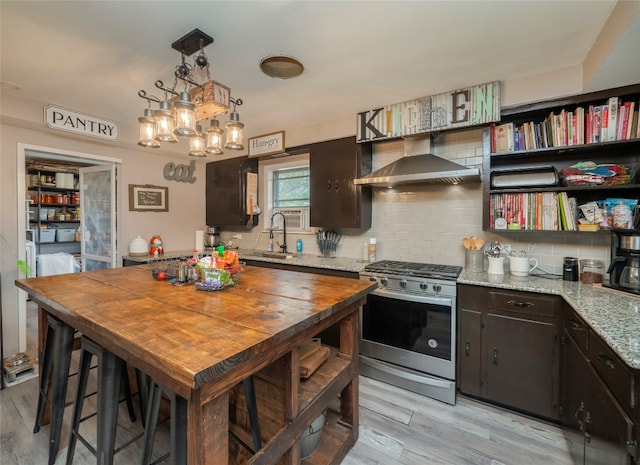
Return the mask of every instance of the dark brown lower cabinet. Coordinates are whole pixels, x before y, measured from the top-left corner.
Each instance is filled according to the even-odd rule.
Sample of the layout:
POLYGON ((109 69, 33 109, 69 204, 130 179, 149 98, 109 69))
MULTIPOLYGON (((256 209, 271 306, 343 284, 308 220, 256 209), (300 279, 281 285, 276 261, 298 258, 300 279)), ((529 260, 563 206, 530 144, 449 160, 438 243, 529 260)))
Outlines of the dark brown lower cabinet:
POLYGON ((459 392, 562 423, 575 465, 640 465, 640 373, 628 367, 593 329, 559 296, 458 284, 458 357, 457 384, 459 392))
POLYGON ((458 387, 460 391, 473 396, 481 397, 481 343, 482 313, 478 311, 461 307, 459 311, 459 333, 458 378, 458 387))
POLYGON ((558 420, 559 382, 559 330, 560 326, 558 297, 525 292, 497 290, 469 285, 458 285, 458 388, 460 392, 528 413, 553 420, 558 420))
POLYGON ((557 365, 557 345, 558 332, 555 324, 551 322, 533 320, 526 317, 517 317, 499 314, 488 313, 485 318, 484 336, 484 350, 486 362, 486 383, 484 394, 486 399, 549 418, 555 418, 557 407, 557 376, 554 372, 557 365))
POLYGON ((565 329, 563 342, 562 399, 562 422, 575 465, 631 465, 635 463, 629 452, 633 449, 634 429, 633 423, 597 373, 588 358, 582 352, 567 330, 565 329))

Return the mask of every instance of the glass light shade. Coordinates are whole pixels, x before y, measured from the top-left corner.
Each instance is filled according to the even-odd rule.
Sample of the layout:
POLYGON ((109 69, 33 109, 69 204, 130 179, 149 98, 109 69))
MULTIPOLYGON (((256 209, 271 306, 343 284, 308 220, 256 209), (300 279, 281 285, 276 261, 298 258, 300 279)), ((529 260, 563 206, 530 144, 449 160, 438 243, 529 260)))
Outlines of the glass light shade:
POLYGON ((177 136, 192 137, 196 135, 196 107, 192 102, 191 104, 189 93, 185 91, 180 93, 180 100, 174 103, 174 106, 176 114, 176 126, 174 132, 177 136))
POLYGON ((175 125, 175 114, 170 110, 170 106, 169 102, 165 100, 160 103, 160 109, 154 111, 153 113, 155 121, 155 139, 158 141, 163 142, 176 143, 177 142, 177 138, 174 133, 175 125))
POLYGON ((226 122, 226 127, 227 133, 226 142, 224 148, 234 150, 244 150, 243 141, 243 132, 244 124, 239 121, 239 116, 237 112, 233 111, 230 115, 230 120, 226 122))
POLYGON ((205 152, 209 154, 219 155, 224 153, 222 149, 222 140, 223 130, 219 126, 219 121, 216 119, 212 119, 210 124, 212 125, 206 130, 207 132, 205 152))
POLYGON ((155 133, 155 121, 152 115, 151 109, 147 108, 144 113, 144 116, 138 118, 139 122, 139 136, 138 145, 145 147, 157 148, 161 145, 154 139, 155 133))
POLYGON ((189 155, 195 157, 205 157, 206 155, 205 150, 204 152, 205 146, 205 139, 200 125, 196 125, 196 135, 190 138, 190 148, 189 155))

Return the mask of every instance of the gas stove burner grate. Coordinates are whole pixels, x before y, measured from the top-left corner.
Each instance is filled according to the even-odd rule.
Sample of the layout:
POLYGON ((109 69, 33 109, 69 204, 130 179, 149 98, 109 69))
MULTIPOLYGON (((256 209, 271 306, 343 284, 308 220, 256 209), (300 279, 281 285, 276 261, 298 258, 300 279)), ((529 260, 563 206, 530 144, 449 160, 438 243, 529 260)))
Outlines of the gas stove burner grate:
POLYGON ((373 272, 400 275, 414 276, 419 277, 429 277, 447 279, 456 279, 462 271, 462 266, 444 265, 398 261, 384 260, 366 265, 364 270, 367 272, 373 272))

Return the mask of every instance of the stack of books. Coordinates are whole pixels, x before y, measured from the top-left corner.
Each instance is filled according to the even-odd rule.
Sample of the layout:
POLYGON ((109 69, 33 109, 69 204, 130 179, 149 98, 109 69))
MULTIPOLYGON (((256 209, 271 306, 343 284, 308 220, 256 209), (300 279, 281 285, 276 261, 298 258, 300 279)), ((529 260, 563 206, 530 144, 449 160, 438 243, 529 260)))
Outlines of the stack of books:
POLYGON ((490 195, 490 229, 534 230, 557 231, 578 231, 577 210, 577 202, 575 198, 569 197, 566 192, 526 192, 524 193, 514 193, 494 194, 490 195))
POLYGON ((632 101, 623 101, 618 97, 612 97, 603 105, 589 105, 587 108, 580 106, 572 110, 561 110, 558 115, 552 112, 542 122, 527 122, 517 125, 512 122, 491 126, 491 153, 498 153, 578 145, 640 138, 640 130, 638 108, 640 104, 632 101))

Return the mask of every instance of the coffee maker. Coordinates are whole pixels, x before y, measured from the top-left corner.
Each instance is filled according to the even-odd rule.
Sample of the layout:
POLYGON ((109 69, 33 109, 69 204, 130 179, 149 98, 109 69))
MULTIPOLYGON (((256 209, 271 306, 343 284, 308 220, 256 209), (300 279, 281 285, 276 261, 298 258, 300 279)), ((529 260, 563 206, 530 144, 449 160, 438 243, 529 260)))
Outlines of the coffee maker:
POLYGON ((611 263, 607 271, 610 275, 609 283, 602 284, 603 286, 640 295, 640 229, 626 229, 624 230, 613 230, 611 233, 611 263))
POLYGON ((213 250, 221 244, 221 239, 220 235, 221 231, 221 228, 217 226, 207 226, 206 230, 204 234, 204 244, 205 250, 213 250))

